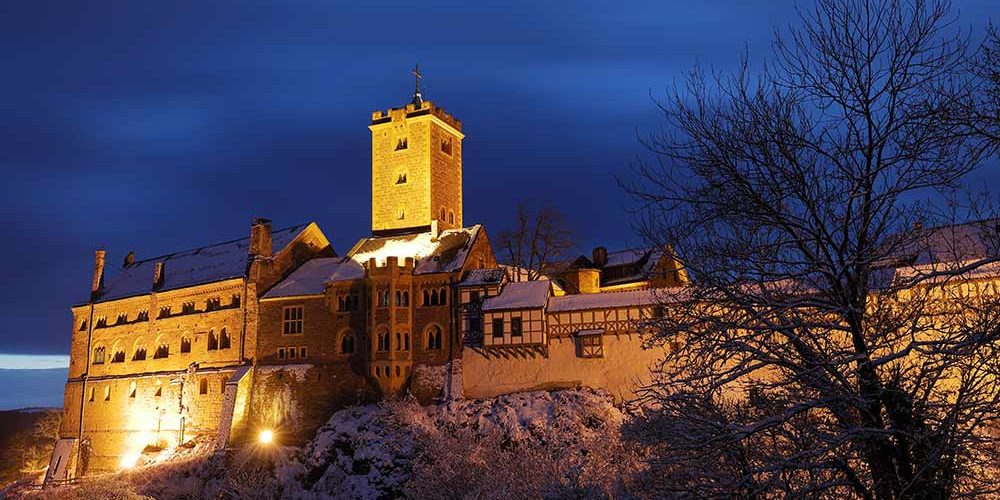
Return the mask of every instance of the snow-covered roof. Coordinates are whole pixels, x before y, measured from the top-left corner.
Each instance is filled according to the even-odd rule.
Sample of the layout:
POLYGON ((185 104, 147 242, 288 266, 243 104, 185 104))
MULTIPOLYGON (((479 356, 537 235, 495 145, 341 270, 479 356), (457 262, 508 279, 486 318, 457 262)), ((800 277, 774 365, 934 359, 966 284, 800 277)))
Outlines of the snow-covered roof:
POLYGON ((436 239, 430 231, 396 236, 374 237, 363 239, 349 252, 348 257, 363 265, 368 263, 369 259, 375 258, 377 265, 385 265, 387 258, 393 256, 398 258, 400 263, 407 257, 415 258, 414 274, 426 274, 458 271, 462 268, 474 241, 481 230, 482 225, 476 225, 470 228, 455 229, 442 231, 436 239))
POLYGON ((325 283, 359 279, 364 277, 364 267, 350 259, 342 257, 316 258, 306 262, 265 294, 262 298, 273 298, 324 294, 325 283))
POLYGON ((502 282, 506 271, 502 268, 489 268, 487 269, 477 269, 469 271, 465 277, 457 286, 480 286, 485 285, 498 284, 502 282))
MULTIPOLYGON (((105 266, 104 288, 97 302, 102 302, 151 293, 153 289, 153 280, 154 268, 157 262, 163 262, 163 281, 157 292, 183 288, 196 285, 244 277, 247 270, 249 251, 249 237, 226 242, 168 254, 135 262, 125 267, 116 267, 109 265, 105 266)), ((281 251, 308 227, 308 223, 271 231, 273 253, 281 251)))
POLYGON ((671 301, 683 288, 659 288, 657 289, 638 290, 632 291, 564 295, 549 298, 547 308, 548 312, 558 312, 595 309, 651 305, 671 301))
POLYGON ((485 299, 482 307, 483 311, 531 308, 541 308, 545 305, 551 289, 549 280, 535 280, 537 281, 515 282, 506 284, 502 289, 499 295, 485 299))

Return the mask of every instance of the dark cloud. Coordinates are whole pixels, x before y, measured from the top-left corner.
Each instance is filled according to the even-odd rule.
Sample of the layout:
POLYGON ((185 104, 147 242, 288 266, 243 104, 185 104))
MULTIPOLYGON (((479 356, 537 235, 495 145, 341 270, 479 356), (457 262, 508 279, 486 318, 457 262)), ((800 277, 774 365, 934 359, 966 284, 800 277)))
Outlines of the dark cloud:
MULTIPOLYGON (((94 247, 107 247, 114 265, 130 249, 147 256, 245 235, 251 216, 267 215, 281 225, 317 220, 341 253, 369 230, 369 119, 371 110, 400 105, 408 100, 412 84, 408 70, 418 60, 425 71, 426 95, 462 119, 468 136, 465 151, 466 221, 487 223, 493 233, 511 222, 515 198, 558 206, 569 214, 583 249, 598 243, 616 247, 638 243, 629 228, 628 199, 612 181, 640 151, 635 134, 655 128, 659 119, 648 95, 665 87, 697 61, 718 68, 732 68, 746 46, 754 57, 766 57, 772 29, 793 21, 792 1, 710 2, 351 2, 341 1, 245 2, 89 2, 53 0, 9 3, 0 17, 0 174, 0 221, 9 232, 1 251, 4 285, 0 290, 0 315, 4 320, 2 352, 66 352, 70 334, 68 306, 87 294, 94 247)), ((991 0, 957 0, 964 24, 982 25, 996 9, 991 0)))

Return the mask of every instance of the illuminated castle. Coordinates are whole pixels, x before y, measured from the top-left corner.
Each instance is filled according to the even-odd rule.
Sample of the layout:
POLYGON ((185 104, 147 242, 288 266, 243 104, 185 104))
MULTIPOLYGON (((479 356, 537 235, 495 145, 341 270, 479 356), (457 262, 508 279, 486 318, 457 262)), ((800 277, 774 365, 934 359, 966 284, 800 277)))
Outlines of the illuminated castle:
POLYGON ((276 229, 265 219, 254 219, 245 238, 141 260, 130 252, 117 266, 107 262, 105 251, 97 251, 90 295, 72 307, 71 357, 60 436, 47 475, 54 481, 131 466, 160 451, 193 440, 212 440, 219 451, 261 435, 288 444, 309 437, 337 408, 407 391, 426 403, 439 398, 486 397, 508 392, 586 385, 607 388, 620 397, 629 395, 658 353, 641 350, 636 328, 641 319, 655 313, 655 288, 680 285, 687 280, 677 262, 665 250, 652 248, 612 252, 602 249, 551 268, 551 280, 511 283, 511 273, 498 265, 484 226, 465 226, 462 208, 462 123, 420 95, 419 88, 407 106, 372 113, 372 235, 357 242, 341 256, 314 222, 276 229))

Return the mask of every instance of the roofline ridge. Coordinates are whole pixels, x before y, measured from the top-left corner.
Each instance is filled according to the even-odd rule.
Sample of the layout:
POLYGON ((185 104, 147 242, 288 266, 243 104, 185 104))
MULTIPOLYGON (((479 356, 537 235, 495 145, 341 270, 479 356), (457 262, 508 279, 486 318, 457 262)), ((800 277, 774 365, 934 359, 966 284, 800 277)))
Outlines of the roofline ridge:
MULTIPOLYGON (((155 262, 160 260, 164 260, 175 255, 213 247, 231 244, 244 240, 249 240, 250 236, 234 239, 208 245, 204 245, 187 249, 164 254, 154 257, 138 260, 123 269, 128 269, 146 263, 155 262)), ((288 230, 307 227, 315 222, 311 221, 303 224, 293 225, 271 231, 274 232, 282 232, 288 230)))

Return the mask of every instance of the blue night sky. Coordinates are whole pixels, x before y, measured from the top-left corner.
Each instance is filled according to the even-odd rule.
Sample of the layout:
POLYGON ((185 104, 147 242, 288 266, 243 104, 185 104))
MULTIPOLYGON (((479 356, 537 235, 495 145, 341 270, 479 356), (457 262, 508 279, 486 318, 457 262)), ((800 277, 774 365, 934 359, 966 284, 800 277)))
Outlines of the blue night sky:
MULTIPOLYGON (((0 11, 0 170, 0 218, 8 236, 0 249, 3 283, 0 289, 0 352, 66 354, 71 332, 69 306, 88 294, 94 248, 107 247, 112 267, 131 249, 143 258, 248 235, 252 216, 273 218, 276 228, 316 220, 341 254, 369 231, 369 113, 408 102, 413 85, 409 70, 418 60, 424 73, 425 96, 462 120, 467 137, 464 150, 465 222, 484 222, 492 235, 511 224, 518 201, 562 207, 575 231, 582 253, 598 243, 615 249, 639 244, 630 227, 629 200, 613 181, 641 151, 635 133, 655 131, 659 120, 651 99, 696 62, 720 69, 733 67, 746 45, 756 61, 767 56, 772 29, 795 20, 792 0, 679 2, 368 2, 148 1, 100 2, 8 0, 0 11)), ((978 29, 1000 14, 994 0, 955 0, 962 24, 978 29)))

